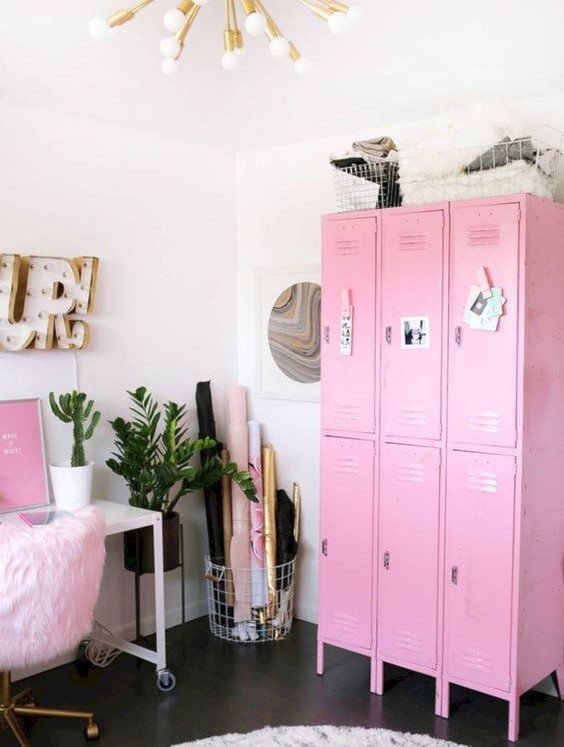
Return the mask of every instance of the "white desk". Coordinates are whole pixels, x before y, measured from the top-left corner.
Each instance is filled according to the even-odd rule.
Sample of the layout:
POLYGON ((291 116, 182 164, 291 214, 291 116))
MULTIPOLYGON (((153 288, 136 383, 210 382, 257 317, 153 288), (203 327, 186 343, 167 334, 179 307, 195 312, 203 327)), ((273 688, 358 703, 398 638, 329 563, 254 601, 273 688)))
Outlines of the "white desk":
MULTIPOLYGON (((156 651, 103 633, 96 632, 95 639, 154 664, 156 669, 157 683, 158 688, 163 691, 172 690, 176 683, 175 677, 166 667, 166 644, 164 588, 162 520, 161 513, 103 500, 94 500, 92 503, 104 517, 106 526, 106 536, 113 535, 149 526, 153 526, 154 550, 155 613, 156 627, 156 651)), ((1 522, 17 520, 17 512, 2 514, 0 518, 1 522)), ((46 506, 30 510, 36 512, 45 511, 46 506)))

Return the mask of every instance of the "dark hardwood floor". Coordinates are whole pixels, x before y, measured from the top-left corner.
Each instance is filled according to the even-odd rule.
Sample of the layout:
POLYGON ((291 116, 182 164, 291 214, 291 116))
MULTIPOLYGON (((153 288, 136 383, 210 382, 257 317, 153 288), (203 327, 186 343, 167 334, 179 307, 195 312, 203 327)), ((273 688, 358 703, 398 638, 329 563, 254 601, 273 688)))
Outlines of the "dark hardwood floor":
MULTIPOLYGON (((166 747, 212 735, 250 731, 267 725, 318 724, 354 725, 424 733, 474 747, 506 747, 507 703, 453 686, 453 711, 449 721, 434 717, 434 680, 389 666, 386 670, 386 693, 382 698, 369 694, 369 662, 366 658, 327 647, 325 677, 315 675, 316 626, 297 621, 290 638, 284 642, 259 645, 236 645, 217 640, 209 633, 205 617, 186 625, 184 654, 180 627, 169 631, 169 665, 177 676, 177 688, 167 695, 157 692, 153 667, 123 654, 106 670, 91 669, 82 677, 74 664, 58 668, 16 685, 16 691, 29 684, 42 705, 94 708, 103 731, 99 744, 104 747, 166 747)), ((522 698, 522 721, 520 747, 564 747, 564 706, 555 698, 530 692, 522 698)), ((34 747, 68 747, 83 744, 82 727, 78 724, 40 719, 30 731, 34 747)), ((0 745, 12 743, 7 734, 0 731, 0 745)))

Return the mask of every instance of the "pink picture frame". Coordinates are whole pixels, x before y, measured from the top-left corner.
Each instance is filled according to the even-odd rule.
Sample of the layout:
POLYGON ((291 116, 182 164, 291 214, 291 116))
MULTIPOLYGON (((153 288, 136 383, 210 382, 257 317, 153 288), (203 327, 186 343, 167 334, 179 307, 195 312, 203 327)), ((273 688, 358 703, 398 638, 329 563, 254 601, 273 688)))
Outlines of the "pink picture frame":
POLYGON ((45 456, 45 447, 41 403, 39 399, 16 400, 0 401, 0 514, 19 510, 48 505, 50 501, 48 474, 45 456))

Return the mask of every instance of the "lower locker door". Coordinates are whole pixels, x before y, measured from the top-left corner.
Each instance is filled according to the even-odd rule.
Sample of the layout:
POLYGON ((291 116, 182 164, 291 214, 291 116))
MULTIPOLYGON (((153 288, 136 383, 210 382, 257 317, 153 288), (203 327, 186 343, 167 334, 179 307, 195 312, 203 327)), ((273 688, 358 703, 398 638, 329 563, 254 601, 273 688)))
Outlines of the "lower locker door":
POLYGON ((445 634, 445 663, 448 676, 507 691, 510 685, 510 643, 512 596, 515 483, 515 460, 512 456, 489 455, 453 451, 448 455, 447 470, 445 634))
POLYGON ((320 601, 319 626, 321 635, 325 638, 353 646, 368 649, 372 643, 373 516, 374 490, 374 442, 326 437, 322 439, 320 577, 320 601))
POLYGON ((380 495, 380 557, 378 623, 378 651, 381 658, 399 659, 433 669, 437 663, 438 550, 439 546, 439 507, 441 458, 439 449, 386 444, 382 448, 380 495))

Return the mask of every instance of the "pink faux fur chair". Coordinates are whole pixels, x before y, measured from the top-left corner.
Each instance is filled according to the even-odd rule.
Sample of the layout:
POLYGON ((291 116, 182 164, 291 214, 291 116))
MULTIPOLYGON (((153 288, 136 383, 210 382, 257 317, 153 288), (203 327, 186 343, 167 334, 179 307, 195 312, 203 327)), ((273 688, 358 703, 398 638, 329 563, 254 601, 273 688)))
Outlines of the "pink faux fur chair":
POLYGON ((97 739, 99 730, 92 713, 63 711, 37 707, 29 690, 11 698, 10 670, 25 668, 48 662, 75 647, 90 629, 94 607, 98 596, 105 556, 103 518, 91 507, 77 513, 59 518, 53 524, 34 529, 18 521, 0 523, 0 727, 4 723, 9 727, 22 747, 29 747, 29 743, 17 717, 65 717, 84 719, 87 723, 85 732, 87 739, 97 739))

